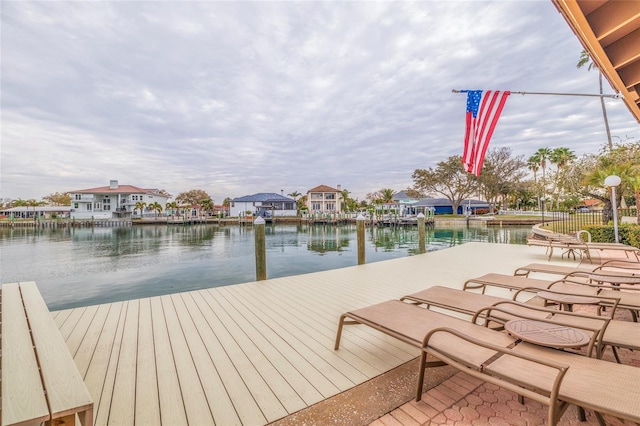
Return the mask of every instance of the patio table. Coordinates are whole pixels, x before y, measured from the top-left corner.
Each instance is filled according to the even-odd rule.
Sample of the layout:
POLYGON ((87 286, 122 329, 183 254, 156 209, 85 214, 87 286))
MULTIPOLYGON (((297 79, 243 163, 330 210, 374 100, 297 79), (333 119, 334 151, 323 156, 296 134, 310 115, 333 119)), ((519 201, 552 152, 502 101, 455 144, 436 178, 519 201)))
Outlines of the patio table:
POLYGON ((558 303, 563 310, 571 312, 574 304, 585 304, 594 305, 599 303, 600 299, 593 297, 586 296, 580 295, 560 294, 546 291, 540 291, 536 295, 546 300, 558 303))
POLYGON ((585 346, 590 343, 590 337, 582 331, 569 326, 551 323, 537 320, 525 319, 517 319, 506 322, 504 326, 505 330, 512 336, 527 342, 542 346, 557 348, 577 348, 585 346))

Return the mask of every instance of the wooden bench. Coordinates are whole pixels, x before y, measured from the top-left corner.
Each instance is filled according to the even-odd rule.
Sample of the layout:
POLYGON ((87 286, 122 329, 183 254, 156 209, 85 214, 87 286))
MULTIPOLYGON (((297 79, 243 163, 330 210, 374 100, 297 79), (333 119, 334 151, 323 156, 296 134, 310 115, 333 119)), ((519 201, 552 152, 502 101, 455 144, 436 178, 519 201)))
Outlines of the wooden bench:
POLYGON ((34 282, 4 283, 0 290, 1 351, 1 425, 64 424, 75 424, 76 414, 83 426, 93 426, 93 402, 81 375, 47 307, 34 282))

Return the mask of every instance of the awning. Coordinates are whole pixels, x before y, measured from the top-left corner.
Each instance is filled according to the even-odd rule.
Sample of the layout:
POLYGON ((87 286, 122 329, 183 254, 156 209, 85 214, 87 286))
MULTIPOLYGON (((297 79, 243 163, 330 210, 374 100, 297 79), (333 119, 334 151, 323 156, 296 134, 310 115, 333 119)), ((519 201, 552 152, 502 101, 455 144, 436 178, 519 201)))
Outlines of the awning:
POLYGON ((610 83, 613 88, 624 97, 624 101, 636 120, 640 123, 640 1, 636 0, 552 0, 591 57, 595 64, 610 83))

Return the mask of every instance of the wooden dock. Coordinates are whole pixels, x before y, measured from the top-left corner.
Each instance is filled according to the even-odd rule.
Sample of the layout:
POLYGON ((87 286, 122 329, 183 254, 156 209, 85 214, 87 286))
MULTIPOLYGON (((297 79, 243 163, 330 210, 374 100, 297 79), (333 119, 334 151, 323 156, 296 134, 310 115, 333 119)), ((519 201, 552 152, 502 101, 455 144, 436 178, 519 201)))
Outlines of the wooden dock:
POLYGON ((167 424, 263 425, 282 418, 354 387, 415 358, 418 350, 366 327, 349 327, 343 335, 341 349, 334 352, 333 347, 339 315, 343 312, 418 291, 431 285, 446 285, 460 289, 466 279, 489 272, 512 273, 515 268, 529 263, 547 261, 543 250, 537 247, 478 243, 469 243, 446 250, 335 270, 216 288, 59 311, 52 313, 94 401, 95 425, 167 424))

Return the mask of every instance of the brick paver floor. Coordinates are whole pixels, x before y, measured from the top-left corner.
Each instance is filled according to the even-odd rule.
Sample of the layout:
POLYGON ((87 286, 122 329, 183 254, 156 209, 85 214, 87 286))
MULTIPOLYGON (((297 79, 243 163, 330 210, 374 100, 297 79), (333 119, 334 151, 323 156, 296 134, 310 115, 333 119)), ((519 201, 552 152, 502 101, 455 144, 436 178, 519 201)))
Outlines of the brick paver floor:
MULTIPOLYGON (((517 394, 463 373, 457 373, 453 377, 424 393, 420 402, 411 401, 372 422, 369 426, 414 426, 418 425, 493 426, 530 426, 547 424, 548 408, 542 404, 526 398, 524 404, 519 403, 517 394)), ((557 425, 564 426, 585 426, 598 425, 597 419, 592 411, 586 410, 586 422, 579 421, 577 407, 569 406, 557 425)), ((617 349, 623 364, 640 366, 640 352, 623 349, 617 349)), ((605 415, 604 418, 607 425, 636 425, 635 423, 624 421, 605 415)), ((629 311, 621 311, 616 314, 617 319, 632 320, 629 311)), ((610 348, 605 350, 604 359, 615 362, 610 348)), ((580 310, 588 312, 589 308, 581 306, 580 310)))

